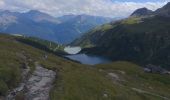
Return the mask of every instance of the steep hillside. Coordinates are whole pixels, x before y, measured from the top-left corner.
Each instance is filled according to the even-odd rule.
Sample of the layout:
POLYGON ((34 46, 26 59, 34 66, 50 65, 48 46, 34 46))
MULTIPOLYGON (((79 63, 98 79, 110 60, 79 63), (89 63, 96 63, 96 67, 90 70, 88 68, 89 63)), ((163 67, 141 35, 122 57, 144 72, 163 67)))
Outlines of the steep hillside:
POLYGON ((122 99, 129 100, 135 99, 136 100, 155 100, 170 99, 169 91, 170 83, 169 81, 170 79, 169 75, 161 75, 157 74, 145 73, 142 68, 135 64, 127 62, 117 62, 105 65, 97 65, 93 66, 84 65, 76 63, 69 61, 57 56, 52 53, 47 52, 42 49, 38 49, 22 42, 18 41, 18 37, 9 36, 5 35, 0 35, 0 58, 4 58, 0 60, 0 99, 3 100, 6 95, 10 93, 14 97, 18 100, 22 100, 25 98, 34 98, 40 96, 38 95, 43 93, 44 98, 47 98, 48 94, 50 94, 50 100, 88 100, 99 100, 97 99, 104 100, 118 100, 122 99), (45 78, 44 75, 48 75, 49 71, 51 75, 55 75, 51 73, 55 72, 57 76, 51 76, 47 78, 56 77, 53 84, 49 83, 43 87, 41 86, 50 80, 40 80, 45 78), (22 88, 17 88, 20 82, 26 85, 22 88), (34 91, 28 91, 32 88, 23 88, 28 86, 34 88, 35 93, 34 91), (47 91, 50 86, 51 88, 49 93, 45 91, 47 91), (40 79, 36 76, 37 75, 42 75, 40 79), (16 91, 10 92, 14 87, 16 91), (39 87, 41 92, 36 92, 39 87), (22 73, 29 69, 27 73, 22 73), (49 55, 45 58, 44 55, 49 55), (38 78, 39 81, 34 80, 38 78), (31 84, 34 79, 33 83, 35 84, 31 84))
MULTIPOLYGON (((165 66, 163 67, 170 68, 170 62, 169 64, 170 51, 169 53, 170 45, 170 28, 169 30, 170 24, 170 17, 157 14, 155 16, 155 11, 152 16, 146 16, 146 15, 138 17, 132 17, 132 16, 126 19, 112 23, 104 25, 98 28, 91 31, 79 39, 75 40, 72 44, 73 45, 79 45, 85 47, 94 47, 89 49, 85 50, 85 52, 106 56, 111 58, 114 60, 126 60, 136 62, 142 64, 146 64, 150 63, 165 66)), ((163 7, 164 9, 168 5, 169 5, 169 3, 163 7)), ((163 12, 166 13, 168 12, 163 12)))
POLYGON ((170 2, 163 7, 155 11, 155 14, 158 15, 163 16, 170 17, 170 2))

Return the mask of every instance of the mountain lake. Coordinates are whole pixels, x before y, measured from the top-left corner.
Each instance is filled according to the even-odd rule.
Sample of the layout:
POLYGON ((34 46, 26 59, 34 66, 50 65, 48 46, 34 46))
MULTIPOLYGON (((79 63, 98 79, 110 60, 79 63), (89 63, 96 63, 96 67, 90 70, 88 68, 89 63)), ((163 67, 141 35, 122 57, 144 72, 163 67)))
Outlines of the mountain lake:
POLYGON ((66 57, 73 60, 77 61, 83 64, 92 65, 100 64, 109 63, 112 61, 108 59, 103 57, 93 55, 89 55, 82 53, 84 54, 79 54, 80 50, 81 52, 81 47, 65 47, 64 51, 68 53, 69 54, 71 55, 68 55, 64 56, 66 57))

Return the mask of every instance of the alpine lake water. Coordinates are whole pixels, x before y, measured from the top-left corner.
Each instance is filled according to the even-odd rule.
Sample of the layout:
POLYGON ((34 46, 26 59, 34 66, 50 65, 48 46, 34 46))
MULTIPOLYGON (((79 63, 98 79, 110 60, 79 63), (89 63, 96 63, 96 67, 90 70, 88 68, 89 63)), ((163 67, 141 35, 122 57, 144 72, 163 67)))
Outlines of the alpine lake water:
POLYGON ((81 52, 81 47, 72 47, 68 46, 70 47, 65 47, 64 51, 68 53, 69 55, 64 56, 70 59, 77 61, 83 64, 91 65, 102 64, 111 62, 112 61, 108 59, 100 56, 90 55, 86 54, 82 53, 84 54, 79 54, 80 50, 81 52))

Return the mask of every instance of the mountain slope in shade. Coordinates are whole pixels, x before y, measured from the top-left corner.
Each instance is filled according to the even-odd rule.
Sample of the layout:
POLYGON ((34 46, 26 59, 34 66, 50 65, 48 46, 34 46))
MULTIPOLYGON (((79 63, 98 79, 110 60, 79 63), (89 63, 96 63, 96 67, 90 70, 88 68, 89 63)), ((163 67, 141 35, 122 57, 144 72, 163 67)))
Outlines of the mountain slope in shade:
POLYGON ((45 13, 39 11, 33 10, 30 11, 25 13, 12 12, 8 11, 1 11, 0 14, 0 32, 7 33, 16 34, 20 34, 29 36, 33 36, 44 39, 49 40, 56 42, 63 43, 68 43, 72 41, 76 38, 80 36, 85 32, 97 26, 108 22, 112 20, 111 18, 99 17, 87 15, 67 15, 57 18, 51 16, 45 13))
POLYGON ((62 22, 65 22, 71 19, 76 17, 78 15, 69 14, 71 15, 64 15, 60 17, 56 18, 62 22))
MULTIPOLYGON (((71 42, 75 39, 79 37, 85 33, 86 32, 95 27, 103 24, 106 23, 110 22, 113 19, 109 18, 95 16, 85 15, 80 15, 76 16, 69 16, 72 18, 62 23, 57 25, 55 30, 56 32, 61 34, 61 36, 57 35, 60 37, 62 37, 60 36, 65 37, 63 38, 65 39, 61 38, 60 39, 60 41, 64 42, 66 39, 68 44, 70 42, 71 42)), ((64 17, 66 17, 65 15, 64 17)))
POLYGON ((56 22, 52 22, 55 18, 49 15, 36 11, 31 11, 26 13, 22 13, 6 11, 2 11, 1 13, 0 11, 0 31, 6 33, 16 34, 20 34, 30 36, 34 36, 45 39, 50 40, 57 41, 57 37, 55 37, 55 32, 53 31, 56 25, 57 25, 56 22))
MULTIPOLYGON (((160 14, 156 14, 156 15, 154 11, 152 16, 144 17, 143 16, 137 17, 130 17, 126 19, 112 23, 104 25, 101 27, 92 30, 86 34, 82 37, 76 40, 71 44, 74 45, 79 45, 83 47, 89 47, 86 49, 84 49, 84 52, 92 54, 101 55, 109 57, 113 59, 114 60, 126 60, 141 64, 152 64, 161 65, 166 68, 170 69, 170 64, 169 60, 170 54, 170 17, 165 15, 166 16, 162 16, 163 13, 167 13, 168 12, 163 12, 160 14)), ((167 11, 170 10, 170 9, 166 7, 170 4, 169 3, 162 8, 159 9, 164 9, 165 7, 167 11)))

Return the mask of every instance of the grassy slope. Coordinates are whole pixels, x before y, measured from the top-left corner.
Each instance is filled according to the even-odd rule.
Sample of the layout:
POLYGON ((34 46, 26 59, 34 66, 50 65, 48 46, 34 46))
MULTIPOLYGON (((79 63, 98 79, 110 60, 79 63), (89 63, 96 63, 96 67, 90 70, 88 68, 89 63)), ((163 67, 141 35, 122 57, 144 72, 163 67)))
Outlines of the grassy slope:
POLYGON ((57 44, 53 42, 41 39, 33 37, 26 37, 25 39, 36 42, 42 45, 44 45, 51 50, 55 51, 58 50, 64 50, 64 46, 57 44))
POLYGON ((64 51, 64 46, 62 45, 60 45, 56 43, 50 41, 37 38, 33 37, 17 37, 17 40, 21 42, 32 46, 37 48, 45 50, 49 52, 57 53, 60 54, 58 53, 62 54, 66 54, 64 51))
MULTIPOLYGON (((6 36, 0 36, 0 68, 0 94, 1 94, 5 95, 8 89, 10 89, 14 87, 18 84, 21 79, 21 67, 23 67, 24 62, 22 58, 22 57, 18 56, 24 51, 26 54, 26 56, 31 57, 33 61, 34 58, 32 58, 37 56, 36 53, 37 55, 36 49, 34 53, 33 50, 35 49, 33 49, 28 46, 22 45, 24 44, 17 43, 12 37, 6 36), (28 52, 30 53, 27 53, 28 52), (29 55, 30 54, 32 55, 29 55)), ((30 62, 28 63, 31 65, 32 62, 30 62)))
POLYGON ((170 76, 168 75, 161 75, 157 74, 145 73, 141 67, 132 63, 127 62, 123 62, 121 61, 119 62, 115 62, 111 64, 103 65, 99 65, 95 66, 99 69, 102 69, 104 73, 114 73, 118 75, 122 81, 119 82, 119 86, 120 84, 122 85, 121 87, 128 89, 136 88, 145 91, 149 92, 148 93, 144 93, 136 92, 137 95, 142 97, 142 98, 146 100, 146 99, 157 100, 162 99, 158 96, 155 95, 159 95, 164 96, 169 98, 170 96, 170 76), (150 96, 152 95, 154 98, 151 99, 150 96))
POLYGON ((139 66, 126 62, 121 62, 104 65, 97 65, 94 67, 89 66, 75 63, 56 56, 56 55, 45 53, 49 55, 47 60, 43 60, 42 57, 44 56, 45 52, 41 50, 32 47, 16 41, 13 37, 7 36, 2 36, 1 34, 0 39, 0 78, 0 93, 5 94, 7 90, 16 86, 21 78, 20 74, 21 68, 23 61, 17 54, 21 53, 22 50, 26 56, 31 59, 30 66, 34 67, 32 63, 35 61, 39 61, 45 68, 51 69, 57 72, 56 82, 55 80, 54 87, 50 94, 51 100, 108 100, 161 100, 160 98, 149 94, 136 92, 130 88, 132 87, 139 88, 148 91, 165 96, 170 97, 169 93, 170 91, 170 87, 169 83, 170 77, 168 76, 164 76, 152 74, 145 74, 139 66), (124 81, 119 83, 119 81, 115 82, 106 74, 111 71, 112 71, 121 77, 124 81), (125 72, 125 74, 120 74, 119 72, 120 70, 125 72), (152 86, 153 89, 151 89, 147 86, 152 86), (105 93, 108 96, 104 96, 105 93))

